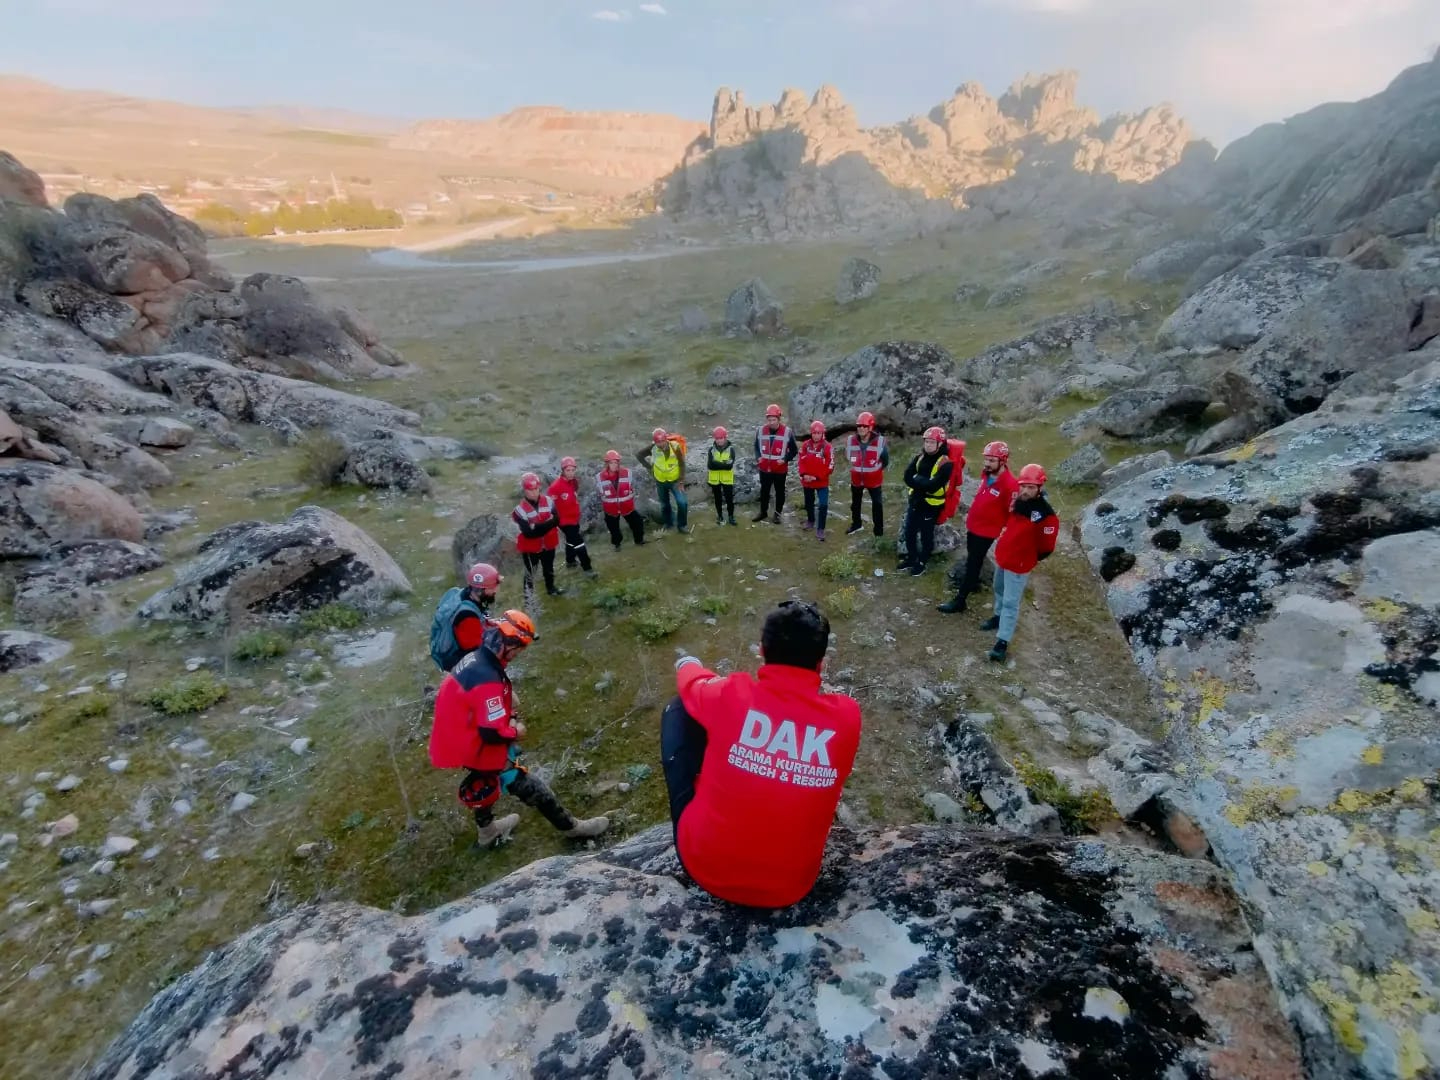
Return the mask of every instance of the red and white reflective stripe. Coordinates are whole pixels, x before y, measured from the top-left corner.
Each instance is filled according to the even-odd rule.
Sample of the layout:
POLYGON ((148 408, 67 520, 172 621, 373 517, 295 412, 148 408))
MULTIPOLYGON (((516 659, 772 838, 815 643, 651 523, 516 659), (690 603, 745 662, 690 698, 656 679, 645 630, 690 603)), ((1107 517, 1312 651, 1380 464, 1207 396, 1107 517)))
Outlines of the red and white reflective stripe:
POLYGON ((616 476, 608 476, 603 473, 596 478, 601 491, 603 506, 607 508, 622 506, 633 498, 633 491, 629 471, 622 469, 616 476))
POLYGON ((547 495, 541 497, 538 503, 532 505, 527 500, 523 500, 517 508, 517 512, 530 525, 542 524, 549 520, 554 514, 554 505, 552 499, 547 495))
POLYGON ((877 436, 873 442, 862 447, 857 437, 852 434, 847 441, 847 456, 850 462, 852 472, 864 474, 882 472, 881 453, 885 445, 884 436, 877 436))
POLYGON ((760 461, 783 462, 786 448, 789 442, 790 434, 788 427, 783 426, 777 431, 770 431, 767 426, 762 426, 757 433, 760 446, 760 461))

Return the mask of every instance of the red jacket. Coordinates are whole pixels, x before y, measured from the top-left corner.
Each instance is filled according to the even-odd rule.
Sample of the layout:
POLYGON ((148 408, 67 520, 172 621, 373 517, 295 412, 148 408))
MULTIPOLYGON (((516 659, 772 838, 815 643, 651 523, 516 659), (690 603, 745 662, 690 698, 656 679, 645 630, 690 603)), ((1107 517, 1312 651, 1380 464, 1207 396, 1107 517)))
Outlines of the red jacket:
POLYGON ((857 435, 852 433, 847 439, 846 452, 850 465, 850 482, 853 487, 878 488, 883 485, 884 471, 889 462, 888 446, 883 435, 873 434, 870 440, 862 444, 857 435))
POLYGON ((512 518, 521 529, 516 539, 516 549, 523 554, 536 554, 547 549, 555 549, 558 545, 558 521, 553 500, 547 495, 542 495, 535 504, 524 498, 512 513, 512 518))
POLYGON ((708 742, 693 801, 682 811, 676 844, 685 869, 706 892, 733 903, 764 908, 785 907, 801 900, 813 888, 844 784, 852 769, 861 736, 860 705, 845 695, 821 693, 819 672, 772 663, 761 667, 757 677, 740 671, 722 679, 688 657, 677 670, 677 686, 686 711, 708 732, 708 742))
POLYGON ((1018 492, 1018 480, 1005 465, 993 478, 982 474, 978 487, 972 499, 966 518, 967 531, 981 537, 993 539, 1002 534, 1011 505, 1018 492))
POLYGON ((830 444, 823 441, 817 444, 811 439, 806 439, 800 446, 797 465, 803 488, 829 488, 834 463, 834 452, 830 444))
POLYGON ((995 562, 1000 568, 1015 574, 1027 574, 1034 569, 1040 559, 1052 553, 1058 540, 1059 520, 1042 493, 1025 502, 1017 498, 1007 518, 1004 529, 995 546, 995 562))
POLYGON ((568 480, 561 476, 552 483, 546 493, 554 502, 558 521, 561 526, 576 525, 580 523, 581 513, 578 495, 578 480, 568 480))
POLYGON ((754 446, 758 471, 763 472, 783 474, 788 473, 790 463, 798 454, 798 445, 793 434, 788 427, 782 424, 776 431, 770 431, 768 422, 757 429, 754 446))
POLYGON ((625 516, 635 511, 635 499, 630 470, 622 465, 614 475, 603 471, 596 478, 602 500, 603 513, 610 516, 625 516))
POLYGON ((487 648, 480 648, 466 655, 444 678, 436 698, 429 750, 431 764, 438 768, 469 768, 484 772, 501 772, 507 767, 510 745, 520 736, 513 723, 513 701, 511 683, 496 655, 487 648))

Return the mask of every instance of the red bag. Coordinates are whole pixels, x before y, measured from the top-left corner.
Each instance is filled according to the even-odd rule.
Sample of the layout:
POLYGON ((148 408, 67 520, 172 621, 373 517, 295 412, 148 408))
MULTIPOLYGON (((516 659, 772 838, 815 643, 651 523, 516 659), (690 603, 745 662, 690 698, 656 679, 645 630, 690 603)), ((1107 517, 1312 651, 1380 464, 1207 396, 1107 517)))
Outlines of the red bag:
POLYGON ((944 524, 957 513, 960 505, 966 460, 964 454, 966 443, 959 439, 947 439, 947 451, 952 468, 946 492, 946 497, 936 524, 944 524))

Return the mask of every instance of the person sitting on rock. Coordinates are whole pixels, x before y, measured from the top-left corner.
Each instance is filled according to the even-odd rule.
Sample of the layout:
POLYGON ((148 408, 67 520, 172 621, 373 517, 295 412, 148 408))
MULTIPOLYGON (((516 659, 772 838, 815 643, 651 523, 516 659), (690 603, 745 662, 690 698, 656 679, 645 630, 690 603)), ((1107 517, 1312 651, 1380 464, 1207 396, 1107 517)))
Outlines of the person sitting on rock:
POLYGON ((1059 520, 1042 491, 1047 478, 1042 465, 1032 463, 1024 466, 1018 476, 1018 491, 1011 506, 1003 531, 995 545, 994 615, 980 626, 983 631, 997 631, 997 640, 987 655, 991 661, 1004 662, 1018 622, 1021 602, 1030 572, 1053 552, 1059 535, 1059 520))
POLYGON ((945 503, 950 476, 954 466, 949 457, 946 434, 942 428, 933 425, 923 433, 921 453, 916 455, 905 469, 904 481, 910 492, 904 531, 905 556, 896 569, 908 569, 913 577, 923 573, 933 552, 937 520, 945 503))
POLYGON ((572 569, 578 565, 585 574, 591 577, 595 576, 584 537, 580 527, 581 511, 578 490, 578 466, 575 458, 567 456, 561 459, 561 472, 546 492, 554 503, 559 527, 565 538, 565 566, 572 569))
POLYGON ((598 836, 608 829, 608 819, 603 816, 576 821, 547 785, 519 765, 520 742, 527 730, 515 714, 511 682, 506 671, 511 661, 537 638, 533 622, 523 611, 509 609, 486 629, 481 647, 467 654, 444 679, 436 698, 429 747, 430 761, 435 768, 464 768, 468 770, 458 789, 461 803, 472 810, 477 828, 476 849, 504 843, 520 821, 518 813, 495 819, 492 808, 504 791, 537 810, 563 835, 579 840, 598 836))
POLYGON ((761 666, 757 676, 742 671, 720 678, 693 656, 682 656, 676 663, 678 696, 662 712, 661 751, 677 853, 687 874, 705 891, 731 903, 760 908, 781 908, 801 901, 814 886, 845 782, 851 773, 861 734, 860 705, 850 697, 821 691, 820 672, 831 634, 827 618, 811 603, 788 599, 767 615, 761 632, 761 666))
POLYGON ((432 620, 430 635, 431 655, 439 670, 449 672, 467 654, 481 645, 484 630, 491 622, 489 612, 503 578, 495 567, 488 563, 475 563, 467 572, 464 585, 451 588, 442 596, 432 620))

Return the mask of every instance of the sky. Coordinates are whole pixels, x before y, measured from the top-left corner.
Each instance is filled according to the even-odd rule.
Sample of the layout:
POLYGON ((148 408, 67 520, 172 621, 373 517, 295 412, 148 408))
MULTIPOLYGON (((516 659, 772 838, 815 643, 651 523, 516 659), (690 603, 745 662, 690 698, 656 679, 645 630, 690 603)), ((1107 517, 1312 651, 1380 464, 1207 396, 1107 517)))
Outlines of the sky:
POLYGON ((1440 0, 651 0, 139 0, 0 0, 0 72, 33 76, 55 83, 207 105, 300 104, 408 118, 489 116, 525 104, 670 113, 705 121, 718 86, 742 89, 752 105, 776 100, 784 88, 835 84, 866 125, 895 122, 926 111, 972 80, 996 96, 1024 73, 1077 69, 1080 100, 1106 115, 1168 101, 1203 135, 1218 144, 1326 101, 1350 100, 1380 91, 1403 67, 1426 60, 1440 47, 1440 0))

